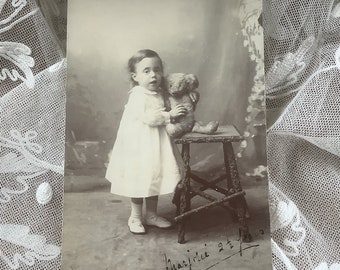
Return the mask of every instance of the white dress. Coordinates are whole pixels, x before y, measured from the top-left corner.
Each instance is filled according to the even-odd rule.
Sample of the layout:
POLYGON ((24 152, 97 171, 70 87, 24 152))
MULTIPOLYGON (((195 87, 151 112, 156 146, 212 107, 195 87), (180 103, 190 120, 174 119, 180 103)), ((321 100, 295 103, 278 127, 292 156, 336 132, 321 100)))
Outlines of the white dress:
POLYGON ((165 129, 165 125, 170 122, 170 117, 169 113, 165 111, 164 102, 162 95, 156 92, 150 91, 140 86, 136 86, 131 89, 128 102, 125 107, 118 131, 117 136, 105 176, 111 183, 111 192, 115 194, 130 197, 146 197, 165 194, 173 192, 177 184, 184 177, 184 164, 177 147, 172 141, 165 129))

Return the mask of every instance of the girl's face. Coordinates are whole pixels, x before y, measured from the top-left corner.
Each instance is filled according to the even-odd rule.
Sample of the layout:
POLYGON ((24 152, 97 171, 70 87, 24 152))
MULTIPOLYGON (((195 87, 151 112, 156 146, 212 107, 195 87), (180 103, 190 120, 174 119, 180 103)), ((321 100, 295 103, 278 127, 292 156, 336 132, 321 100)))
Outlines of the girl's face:
POLYGON ((139 85, 151 91, 158 91, 160 85, 162 80, 163 74, 162 65, 160 59, 156 57, 151 57, 153 58, 145 58, 143 59, 135 65, 135 71, 132 75, 132 79, 139 85))

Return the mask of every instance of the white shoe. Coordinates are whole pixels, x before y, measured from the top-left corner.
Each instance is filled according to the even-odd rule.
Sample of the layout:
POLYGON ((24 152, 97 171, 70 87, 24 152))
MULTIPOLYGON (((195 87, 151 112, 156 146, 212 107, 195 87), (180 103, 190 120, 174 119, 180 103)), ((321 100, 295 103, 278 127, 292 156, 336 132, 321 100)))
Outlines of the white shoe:
POLYGON ((128 226, 131 233, 136 234, 145 234, 146 232, 141 220, 136 218, 132 218, 130 217, 128 221, 128 226))
POLYGON ((166 219, 156 215, 152 215, 150 216, 146 216, 146 217, 145 221, 146 225, 150 226, 154 226, 160 228, 170 228, 172 225, 172 223, 167 220, 166 219))

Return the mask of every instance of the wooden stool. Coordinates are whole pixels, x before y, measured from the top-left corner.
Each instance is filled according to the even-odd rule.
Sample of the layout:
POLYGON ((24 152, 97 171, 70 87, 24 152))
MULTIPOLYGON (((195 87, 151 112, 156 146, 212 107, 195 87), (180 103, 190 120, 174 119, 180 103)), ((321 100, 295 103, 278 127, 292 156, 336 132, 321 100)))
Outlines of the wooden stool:
POLYGON ((247 208, 244 191, 242 191, 236 162, 232 145, 232 142, 238 142, 244 139, 233 125, 228 125, 224 126, 220 126, 215 134, 209 135, 194 133, 189 133, 180 138, 174 140, 176 144, 182 144, 182 156, 185 164, 186 170, 185 178, 176 189, 173 202, 177 207, 177 215, 174 219, 178 224, 178 243, 185 243, 185 228, 186 218, 191 215, 210 208, 214 206, 220 206, 225 208, 234 210, 237 214, 238 220, 240 224, 239 232, 243 242, 250 242, 251 238, 246 221, 246 214, 247 208), (191 173, 190 164, 190 143, 223 143, 224 161, 226 173, 227 174, 209 182, 191 173), (191 197, 198 195, 210 201, 211 202, 195 209, 191 209, 190 204, 191 197), (212 189, 224 195, 223 199, 217 199, 203 191, 207 189, 212 189), (190 185, 190 179, 194 180, 202 186, 199 188, 195 188, 190 185), (221 187, 216 184, 226 179, 227 183, 227 189, 221 187), (223 204, 229 201, 229 208, 223 204))

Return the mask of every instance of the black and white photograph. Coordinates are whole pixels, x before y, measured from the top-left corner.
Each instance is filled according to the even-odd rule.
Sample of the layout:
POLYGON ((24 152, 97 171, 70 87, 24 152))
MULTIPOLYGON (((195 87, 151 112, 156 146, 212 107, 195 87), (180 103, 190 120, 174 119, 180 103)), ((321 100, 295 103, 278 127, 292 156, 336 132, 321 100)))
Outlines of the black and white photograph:
POLYGON ((145 270, 162 269, 167 270, 272 269, 267 175, 263 32, 262 25, 262 0, 190 0, 184 1, 128 0, 103 1, 73 0, 68 2, 67 27, 67 74, 65 164, 62 257, 62 270, 114 270, 138 269, 145 270))

